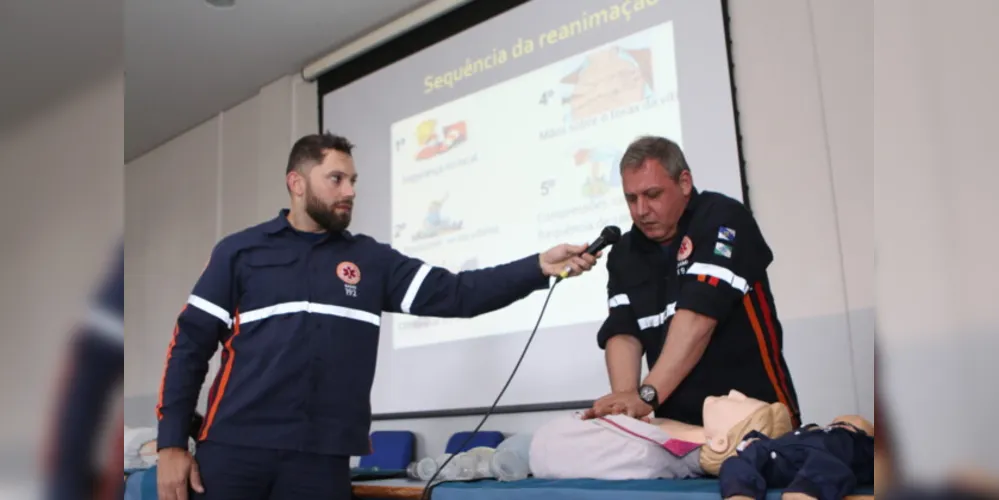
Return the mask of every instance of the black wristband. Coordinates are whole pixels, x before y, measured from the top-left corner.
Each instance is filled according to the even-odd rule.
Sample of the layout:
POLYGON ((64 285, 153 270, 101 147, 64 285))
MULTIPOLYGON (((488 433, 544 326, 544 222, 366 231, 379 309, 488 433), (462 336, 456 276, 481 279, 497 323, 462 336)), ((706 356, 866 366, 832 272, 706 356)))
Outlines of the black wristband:
POLYGON ((203 416, 196 412, 194 412, 190 424, 188 434, 191 439, 198 440, 198 436, 204 421, 204 416, 203 416))
POLYGON ((639 397, 655 411, 657 410, 660 405, 659 397, 657 389, 653 386, 648 384, 644 384, 639 387, 638 392, 639 397))

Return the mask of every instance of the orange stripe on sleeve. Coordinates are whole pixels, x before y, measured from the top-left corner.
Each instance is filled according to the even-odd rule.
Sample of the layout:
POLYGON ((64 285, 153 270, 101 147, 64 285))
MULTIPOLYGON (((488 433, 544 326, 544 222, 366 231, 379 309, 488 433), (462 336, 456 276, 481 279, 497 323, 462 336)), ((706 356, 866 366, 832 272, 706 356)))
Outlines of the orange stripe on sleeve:
MULTIPOLYGON (((163 416, 162 412, 162 408, 164 400, 164 392, 167 373, 173 350, 176 344, 176 340, 179 332, 179 319, 175 326, 170 342, 167 349, 166 358, 164 365, 158 397, 158 402, 156 406, 156 414, 158 420, 162 420, 163 416)), ((182 314, 187 309, 187 304, 185 304, 178 315, 182 314)))
MULTIPOLYGON (((779 345, 770 310, 762 287, 762 283, 757 283, 754 287, 768 334, 774 350, 774 355, 773 357, 782 390, 790 402, 791 400, 788 388, 786 376, 779 360, 779 345)), ((793 403, 789 407, 793 413, 798 413, 798 409, 793 403)))
POLYGON ((793 410, 780 386, 773 368, 762 329, 752 304, 751 295, 747 294, 743 296, 743 302, 749 319, 757 340, 765 370, 778 398, 780 403, 784 404, 793 414, 793 410))
POLYGON ((221 377, 219 380, 217 392, 205 418, 202 430, 199 436, 199 442, 206 439, 210 428, 213 422, 229 380, 234 362, 235 354, 233 346, 233 342, 240 332, 239 310, 234 313, 233 332, 224 347, 228 355, 225 363, 221 370, 221 377))

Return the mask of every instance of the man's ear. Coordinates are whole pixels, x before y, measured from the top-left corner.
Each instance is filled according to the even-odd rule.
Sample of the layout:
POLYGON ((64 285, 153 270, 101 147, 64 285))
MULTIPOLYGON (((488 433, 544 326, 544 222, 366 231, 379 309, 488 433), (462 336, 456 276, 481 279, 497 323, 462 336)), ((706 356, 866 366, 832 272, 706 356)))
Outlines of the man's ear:
POLYGON ((692 176, 689 170, 685 170, 681 172, 678 180, 683 194, 684 196, 688 196, 692 193, 693 185, 692 176))
POLYGON ((301 173, 295 169, 286 174, 286 186, 289 192, 298 195, 302 195, 304 192, 304 179, 301 173))

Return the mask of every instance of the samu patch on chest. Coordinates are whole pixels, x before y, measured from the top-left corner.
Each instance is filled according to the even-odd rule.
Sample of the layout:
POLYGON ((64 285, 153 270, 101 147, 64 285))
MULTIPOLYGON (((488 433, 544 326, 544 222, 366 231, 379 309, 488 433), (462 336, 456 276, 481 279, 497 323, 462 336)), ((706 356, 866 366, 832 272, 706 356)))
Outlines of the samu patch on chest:
POLYGON ((692 241, 688 236, 684 236, 681 241, 679 247, 676 258, 676 266, 677 276, 684 275, 689 264, 689 258, 694 250, 692 241))
POLYGON ((336 274, 344 283, 344 292, 347 297, 357 297, 357 286, 361 280, 361 270, 355 263, 348 261, 341 261, 336 268, 336 274))

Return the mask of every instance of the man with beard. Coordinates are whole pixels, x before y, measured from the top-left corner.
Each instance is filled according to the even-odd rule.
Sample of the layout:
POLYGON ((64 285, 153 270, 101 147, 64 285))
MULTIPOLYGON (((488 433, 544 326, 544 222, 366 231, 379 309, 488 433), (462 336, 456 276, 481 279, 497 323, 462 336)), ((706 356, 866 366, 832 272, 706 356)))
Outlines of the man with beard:
POLYGON ((590 269, 597 258, 581 254, 586 246, 564 245, 496 267, 453 274, 444 269, 429 266, 367 236, 349 232, 357 175, 351 154, 353 145, 343 137, 326 134, 302 137, 291 150, 285 179, 292 203, 274 219, 226 237, 216 245, 178 320, 169 345, 158 410, 158 495, 162 500, 188 499, 189 485, 199 499, 347 499, 351 497, 349 457, 369 453, 370 391, 375 373, 381 311, 440 317, 471 317, 499 309, 549 285, 549 278, 569 269, 572 276, 590 269), (212 354, 222 344, 222 363, 209 395, 208 408, 198 439, 197 462, 188 451, 188 428, 212 354))

